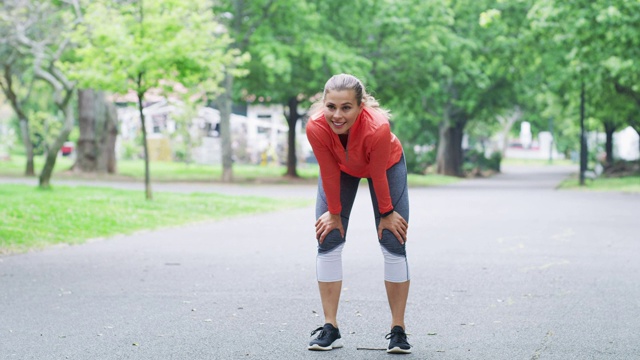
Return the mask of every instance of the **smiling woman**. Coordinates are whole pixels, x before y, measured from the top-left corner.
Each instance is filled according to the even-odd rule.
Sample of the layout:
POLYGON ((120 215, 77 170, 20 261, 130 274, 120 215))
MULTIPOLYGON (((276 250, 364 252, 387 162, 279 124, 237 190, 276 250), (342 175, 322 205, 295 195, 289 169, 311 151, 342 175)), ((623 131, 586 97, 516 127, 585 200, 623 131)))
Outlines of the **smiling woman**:
POLYGON ((409 204, 407 188, 407 171, 401 143, 390 130, 389 113, 380 107, 377 101, 367 93, 361 81, 352 75, 342 74, 331 77, 326 83, 322 99, 312 107, 310 120, 306 127, 307 136, 320 166, 315 224, 318 253, 316 260, 317 278, 326 323, 311 334, 319 334, 308 346, 308 350, 331 350, 342 345, 342 339, 338 328, 337 313, 342 282, 342 250, 345 244, 350 214, 361 178, 368 178, 380 246, 384 260, 385 285, 392 316, 391 331, 387 336, 389 340, 388 353, 411 353, 411 347, 406 338, 404 319, 409 287, 409 271, 406 255, 406 245, 409 214, 409 204))
POLYGON ((325 106, 323 112, 327 122, 335 133, 346 138, 349 130, 354 123, 357 117, 362 109, 363 105, 362 103, 358 104, 354 103, 354 97, 351 90, 341 90, 339 91, 329 92, 325 97, 325 106))

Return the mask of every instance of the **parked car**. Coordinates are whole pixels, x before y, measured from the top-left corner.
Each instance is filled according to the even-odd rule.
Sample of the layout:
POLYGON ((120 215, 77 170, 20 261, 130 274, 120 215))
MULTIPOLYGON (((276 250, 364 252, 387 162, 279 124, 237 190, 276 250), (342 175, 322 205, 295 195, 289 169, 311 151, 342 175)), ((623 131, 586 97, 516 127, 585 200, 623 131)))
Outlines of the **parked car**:
POLYGON ((61 152, 63 156, 70 156, 74 150, 75 144, 72 142, 65 142, 62 146, 61 148, 61 152))

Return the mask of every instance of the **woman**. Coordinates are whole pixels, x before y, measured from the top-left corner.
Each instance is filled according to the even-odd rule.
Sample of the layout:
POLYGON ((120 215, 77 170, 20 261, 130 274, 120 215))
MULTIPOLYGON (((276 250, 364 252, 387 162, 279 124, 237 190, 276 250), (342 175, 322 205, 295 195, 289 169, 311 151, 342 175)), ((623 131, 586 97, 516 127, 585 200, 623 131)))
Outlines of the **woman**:
POLYGON ((409 205, 407 189, 407 173, 401 143, 390 130, 389 115, 365 89, 361 81, 352 75, 341 74, 330 77, 325 86, 322 99, 312 107, 310 120, 306 128, 307 136, 320 166, 320 175, 316 208, 316 238, 318 242, 317 277, 326 325, 315 330, 311 335, 319 335, 309 343, 309 350, 329 350, 343 346, 337 320, 337 313, 342 283, 342 253, 351 210, 361 178, 367 178, 372 199, 379 241, 384 258, 385 286, 392 316, 391 331, 386 337, 389 341, 388 353, 411 353, 411 347, 407 341, 405 330, 404 317, 410 282, 405 249, 409 215, 409 205))

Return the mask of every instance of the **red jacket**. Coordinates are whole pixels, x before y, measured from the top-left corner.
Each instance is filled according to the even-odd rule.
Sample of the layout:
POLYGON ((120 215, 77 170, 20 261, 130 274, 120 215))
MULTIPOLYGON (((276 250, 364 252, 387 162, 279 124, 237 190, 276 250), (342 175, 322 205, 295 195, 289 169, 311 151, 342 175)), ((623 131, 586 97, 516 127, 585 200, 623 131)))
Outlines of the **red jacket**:
POLYGON ((327 197, 329 212, 333 214, 339 214, 342 209, 340 198, 340 171, 356 177, 372 179, 380 213, 385 213, 393 209, 386 172, 392 166, 400 160, 403 150, 399 140, 390 130, 389 120, 382 114, 371 108, 364 107, 349 131, 346 151, 337 135, 332 131, 322 113, 311 118, 306 126, 306 134, 319 164, 324 190, 327 197))

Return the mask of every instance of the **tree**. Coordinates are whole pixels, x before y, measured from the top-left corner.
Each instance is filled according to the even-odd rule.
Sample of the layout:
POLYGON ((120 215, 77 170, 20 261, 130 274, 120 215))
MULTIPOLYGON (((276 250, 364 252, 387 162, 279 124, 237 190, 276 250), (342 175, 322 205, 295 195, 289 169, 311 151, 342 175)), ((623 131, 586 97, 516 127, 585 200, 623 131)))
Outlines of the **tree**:
POLYGON ((442 174, 461 175, 463 157, 462 150, 462 139, 465 126, 476 114, 481 96, 490 85, 488 76, 478 60, 481 49, 478 39, 473 37, 481 31, 477 26, 479 13, 486 8, 482 3, 466 1, 438 2, 426 2, 409 0, 390 2, 378 2, 380 11, 374 18, 376 22, 369 51, 380 56, 373 66, 380 97, 386 99, 395 113, 396 128, 409 148, 428 139, 437 138, 437 171, 442 174))
MULTIPOLYGON (((640 66, 633 63, 638 56, 640 30, 640 2, 623 0, 611 1, 604 0, 563 2, 548 0, 537 0, 532 7, 529 16, 533 31, 542 42, 547 52, 555 55, 555 63, 560 65, 564 71, 555 71, 556 75, 564 80, 563 93, 574 93, 574 99, 580 98, 581 122, 584 117, 584 107, 588 105, 594 108, 588 112, 597 116, 608 124, 608 131, 612 133, 614 118, 625 118, 625 106, 616 108, 611 106, 611 101, 619 105, 619 100, 611 96, 612 85, 618 93, 628 97, 634 102, 638 93, 634 88, 640 78, 640 66), (610 101, 600 101, 604 97, 610 101)), ((587 168, 586 159, 586 142, 582 134, 581 165, 581 185, 587 168)), ((560 86, 555 90, 560 93, 560 86)))
MULTIPOLYGON (((21 137, 27 159, 24 175, 29 176, 35 176, 34 161, 34 151, 30 133, 29 120, 26 108, 31 96, 31 91, 27 91, 24 95, 20 94, 20 89, 30 88, 34 85, 27 85, 27 82, 33 83, 36 80, 31 76, 27 76, 28 70, 24 69, 16 69, 23 67, 18 63, 19 59, 17 50, 7 47, 6 44, 2 44, 2 50, 0 50, 0 58, 3 59, 3 72, 0 81, 0 87, 18 118, 21 137)), ((3 36, 6 42, 8 37, 3 36)))
MULTIPOLYGON (((266 25, 267 21, 271 18, 272 12, 275 7, 276 0, 259 0, 247 2, 243 0, 225 0, 216 3, 213 10, 217 17, 218 21, 226 27, 231 39, 228 45, 228 51, 240 54, 248 54, 247 50, 251 43, 254 33, 266 25)), ((223 78, 222 83, 224 91, 222 91, 217 99, 217 106, 220 112, 220 132, 222 152, 222 182, 233 182, 233 161, 230 118, 234 96, 237 100, 240 91, 235 91, 234 83, 235 79, 247 74, 241 67, 246 57, 229 64, 223 68, 223 78)))
POLYGON ((112 173, 116 173, 115 145, 117 134, 117 115, 115 105, 108 102, 103 92, 92 90, 94 89, 80 89, 78 92, 78 108, 80 136, 77 145, 76 151, 77 157, 74 166, 74 170, 85 172, 112 173))
POLYGON ((206 0, 189 1, 169 0, 128 3, 116 3, 105 1, 91 1, 86 10, 86 24, 76 35, 81 46, 75 51, 80 61, 69 64, 76 69, 76 76, 84 85, 120 93, 133 89, 137 94, 145 162, 145 195, 147 199, 152 199, 147 138, 147 130, 144 109, 145 95, 150 88, 173 87, 177 82, 188 88, 207 84, 209 93, 217 96, 219 89, 214 85, 219 83, 224 69, 235 61, 237 52, 228 50, 229 38, 215 21, 211 12, 212 4, 206 0))
MULTIPOLYGON (((370 68, 370 62, 358 54, 357 48, 347 46, 347 42, 335 32, 327 30, 325 25, 329 20, 343 23, 338 17, 347 15, 343 12, 334 12, 332 7, 336 1, 328 1, 314 4, 310 2, 293 0, 280 0, 276 5, 265 25, 254 32, 253 39, 247 49, 251 55, 251 61, 248 65, 249 75, 238 82, 250 94, 262 95, 273 103, 284 104, 288 127, 287 166, 286 176, 297 178, 296 129, 297 123, 306 113, 300 113, 299 106, 310 104, 310 99, 322 91, 324 84, 332 74, 344 72, 356 74, 360 76, 367 74, 370 68)), ((355 3, 349 14, 358 13, 362 4, 355 3)), ((352 22, 351 26, 355 32, 358 22, 352 22)), ((349 23, 345 17, 345 25, 349 23)))
POLYGON ((32 94, 31 90, 35 79, 26 59, 19 51, 20 46, 18 29, 31 27, 36 20, 25 16, 22 3, 16 1, 8 1, 3 3, 3 7, 0 13, 0 59, 2 67, 2 77, 0 77, 0 87, 11 105, 18 118, 21 137, 27 158, 25 170, 25 176, 35 176, 34 161, 34 154, 26 108, 32 94))
MULTIPOLYGON (((63 125, 46 155, 45 163, 39 177, 39 187, 48 188, 57 157, 58 151, 66 140, 73 127, 74 121, 74 115, 71 101, 76 88, 76 83, 69 78, 64 72, 60 61, 67 51, 70 44, 70 34, 72 30, 81 20, 81 16, 78 1, 70 1, 66 2, 53 3, 34 1, 15 1, 8 4, 9 14, 10 29, 7 43, 11 46, 10 56, 22 56, 24 61, 29 62, 33 78, 47 83, 53 91, 52 99, 56 107, 60 111, 63 125)), ((28 120, 24 114, 22 105, 15 95, 10 82, 11 76, 11 68, 15 62, 6 62, 5 67, 5 78, 8 86, 2 85, 9 97, 13 98, 12 103, 20 119, 21 128, 28 127, 28 120)), ((28 131, 22 130, 25 144, 29 142, 28 131)), ((28 153, 30 145, 26 145, 28 157, 33 155, 28 153)), ((27 165, 27 174, 30 166, 27 165)))

